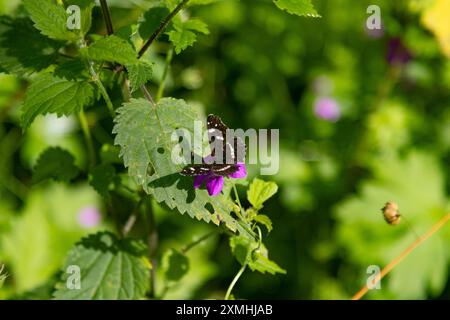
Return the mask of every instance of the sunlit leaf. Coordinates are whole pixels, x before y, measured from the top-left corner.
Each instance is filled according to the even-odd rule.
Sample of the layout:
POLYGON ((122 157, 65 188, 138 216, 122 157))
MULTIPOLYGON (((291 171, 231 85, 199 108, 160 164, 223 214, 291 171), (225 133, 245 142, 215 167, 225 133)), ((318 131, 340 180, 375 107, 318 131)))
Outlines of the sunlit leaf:
POLYGON ((139 299, 144 298, 146 292, 149 286, 150 269, 150 265, 146 257, 146 246, 141 242, 129 239, 118 239, 114 234, 107 232, 101 232, 82 239, 69 253, 65 266, 62 270, 63 274, 54 294, 54 299, 75 300, 100 300, 139 299), (75 266, 79 268, 81 277, 80 280, 80 288, 76 290, 67 285, 71 281, 70 274, 66 272, 70 266, 75 266))

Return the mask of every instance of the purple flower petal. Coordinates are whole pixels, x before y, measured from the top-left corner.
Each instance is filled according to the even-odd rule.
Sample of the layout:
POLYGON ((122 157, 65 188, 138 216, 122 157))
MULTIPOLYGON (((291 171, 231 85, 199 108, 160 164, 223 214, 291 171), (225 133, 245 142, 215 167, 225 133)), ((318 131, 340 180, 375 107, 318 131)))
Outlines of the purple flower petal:
POLYGON ((408 49, 403 43, 400 38, 393 38, 389 40, 388 44, 388 48, 386 58, 390 65, 402 65, 406 64, 412 59, 412 55, 410 51, 408 49))
POLYGON ((224 183, 224 177, 220 176, 210 176, 206 183, 206 188, 210 196, 214 196, 220 193, 222 190, 224 183))
POLYGON ((194 177, 194 188, 197 189, 201 187, 204 182, 208 179, 209 175, 199 175, 194 177))
POLYGON ((333 122, 337 121, 340 117, 341 116, 341 112, 340 107, 336 100, 326 97, 318 97, 314 103, 314 112, 317 117, 324 120, 333 122))
POLYGON ((244 163, 238 163, 237 165, 239 168, 239 170, 234 173, 228 176, 231 178, 245 178, 247 175, 246 167, 244 163))
POLYGON ((85 228, 91 228, 96 226, 100 223, 101 217, 101 215, 97 208, 93 207, 86 207, 81 210, 78 215, 78 221, 79 225, 85 228))

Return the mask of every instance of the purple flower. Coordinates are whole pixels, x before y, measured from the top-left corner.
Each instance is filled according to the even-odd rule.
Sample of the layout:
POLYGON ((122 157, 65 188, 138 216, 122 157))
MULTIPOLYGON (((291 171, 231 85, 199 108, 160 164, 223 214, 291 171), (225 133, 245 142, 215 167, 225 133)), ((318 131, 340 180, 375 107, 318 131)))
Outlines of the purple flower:
MULTIPOLYGON (((209 196, 216 196, 222 191, 224 183, 224 177, 216 175, 212 172, 205 175, 199 175, 194 177, 194 188, 196 189, 200 188, 205 183, 209 196)), ((247 175, 246 168, 244 163, 239 163, 236 165, 240 168, 234 173, 227 176, 233 178, 245 178, 247 175)))
POLYGON ((399 38, 393 38, 389 40, 388 45, 386 60, 392 65, 402 65, 406 64, 412 59, 412 55, 399 38))
POLYGON ((79 225, 85 228, 90 228, 94 227, 98 225, 101 219, 101 215, 97 208, 93 207, 86 207, 81 210, 78 215, 78 221, 79 225))
POLYGON ((317 117, 324 120, 333 122, 337 121, 340 117, 341 116, 341 112, 340 107, 336 100, 326 97, 320 97, 315 100, 314 105, 314 112, 317 117))

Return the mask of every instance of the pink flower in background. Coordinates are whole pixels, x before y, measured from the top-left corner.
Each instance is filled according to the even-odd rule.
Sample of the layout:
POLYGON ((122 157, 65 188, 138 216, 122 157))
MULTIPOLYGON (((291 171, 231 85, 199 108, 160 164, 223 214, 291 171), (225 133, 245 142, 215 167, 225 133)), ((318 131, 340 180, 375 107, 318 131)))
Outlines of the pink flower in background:
MULTIPOLYGON (((210 196, 215 196, 221 192, 223 188, 224 182, 224 177, 222 176, 216 175, 212 173, 207 174, 195 176, 194 181, 194 188, 197 189, 201 187, 205 183, 207 191, 210 196)), ((241 163, 238 163, 239 170, 234 173, 229 175, 228 177, 233 178, 245 178, 247 175, 245 164, 241 163)))
POLYGON ((87 207, 80 210, 80 211, 78 215, 78 221, 79 225, 85 228, 92 228, 96 226, 100 223, 101 218, 101 214, 97 208, 95 207, 87 207))
POLYGON ((341 110, 339 105, 337 101, 331 98, 325 97, 320 97, 315 100, 314 105, 314 112, 316 116, 317 117, 323 120, 334 122, 338 120, 340 118, 341 114, 341 110))

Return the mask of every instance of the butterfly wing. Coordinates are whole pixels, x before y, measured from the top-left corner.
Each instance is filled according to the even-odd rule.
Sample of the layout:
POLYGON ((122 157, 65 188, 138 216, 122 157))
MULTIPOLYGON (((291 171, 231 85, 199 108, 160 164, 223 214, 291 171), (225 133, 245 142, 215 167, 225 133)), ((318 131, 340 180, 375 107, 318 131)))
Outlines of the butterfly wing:
POLYGON ((233 164, 213 164, 212 167, 212 172, 217 176, 228 176, 238 171, 239 169, 239 167, 237 165, 233 164))
MULTIPOLYGON (((231 163, 245 163, 246 146, 244 142, 241 138, 236 136, 232 138, 232 140, 227 139, 227 130, 229 129, 217 115, 210 114, 207 119, 207 126, 209 138, 209 142, 211 145, 214 141, 214 139, 219 139, 223 140, 223 159, 222 163, 227 163, 226 159, 231 159, 231 163)), ((212 156, 215 157, 215 153, 213 150, 212 156)))
POLYGON ((183 169, 180 173, 181 175, 186 176, 191 176, 206 175, 212 172, 212 166, 207 164, 196 164, 194 165, 189 165, 183 168, 183 169))

